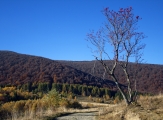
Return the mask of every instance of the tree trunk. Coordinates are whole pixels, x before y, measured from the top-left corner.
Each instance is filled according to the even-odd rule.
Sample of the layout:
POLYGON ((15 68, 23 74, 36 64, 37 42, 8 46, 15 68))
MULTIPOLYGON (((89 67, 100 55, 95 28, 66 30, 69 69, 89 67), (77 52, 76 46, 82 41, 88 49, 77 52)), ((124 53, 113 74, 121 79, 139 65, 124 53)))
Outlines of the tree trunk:
POLYGON ((124 92, 117 81, 117 80, 113 74, 112 77, 116 85, 122 96, 126 104, 126 106, 130 105, 131 102, 128 101, 127 97, 124 93, 124 92))

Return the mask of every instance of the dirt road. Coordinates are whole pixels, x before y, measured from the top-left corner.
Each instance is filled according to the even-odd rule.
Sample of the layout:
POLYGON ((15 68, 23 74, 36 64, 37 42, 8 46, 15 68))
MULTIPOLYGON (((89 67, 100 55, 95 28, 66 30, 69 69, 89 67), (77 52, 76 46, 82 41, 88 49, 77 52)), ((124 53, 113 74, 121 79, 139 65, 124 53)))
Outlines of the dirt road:
POLYGON ((83 112, 81 113, 73 113, 66 116, 58 117, 57 120, 97 120, 98 112, 83 112))

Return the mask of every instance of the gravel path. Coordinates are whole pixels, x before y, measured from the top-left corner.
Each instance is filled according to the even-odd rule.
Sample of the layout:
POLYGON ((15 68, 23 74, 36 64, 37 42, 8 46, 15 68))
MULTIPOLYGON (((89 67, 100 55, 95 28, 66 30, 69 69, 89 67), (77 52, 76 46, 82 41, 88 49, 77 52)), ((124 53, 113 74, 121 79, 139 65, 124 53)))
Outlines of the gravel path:
POLYGON ((98 120, 96 119, 98 114, 96 113, 98 112, 85 112, 83 113, 73 113, 66 116, 58 117, 57 120, 98 120))

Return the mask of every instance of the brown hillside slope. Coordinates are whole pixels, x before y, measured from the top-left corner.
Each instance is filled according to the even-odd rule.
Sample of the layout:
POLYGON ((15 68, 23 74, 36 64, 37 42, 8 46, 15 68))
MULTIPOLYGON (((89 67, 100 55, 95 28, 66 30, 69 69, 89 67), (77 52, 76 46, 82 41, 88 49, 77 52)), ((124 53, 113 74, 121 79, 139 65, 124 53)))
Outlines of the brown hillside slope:
MULTIPOLYGON (((110 77, 106 75, 105 80, 101 79, 103 75, 104 71, 103 67, 99 64, 101 63, 96 62, 96 66, 94 71, 93 73, 93 68, 95 61, 54 61, 46 58, 28 55, 20 54, 14 52, 6 51, 0 51, 0 85, 9 84, 20 84, 30 82, 36 83, 41 82, 51 82, 51 83, 55 82, 62 83, 83 84, 103 87, 104 86, 108 87, 111 89, 116 89, 114 83, 112 82, 110 77)), ((154 93, 158 93, 163 92, 163 65, 143 64, 141 64, 139 68, 137 73, 138 75, 138 79, 137 83, 138 89, 141 92, 154 93)), ((123 76, 123 72, 118 69, 116 69, 118 78, 120 78, 122 84, 126 85, 125 80, 125 76, 123 76)), ((130 72, 133 73, 135 69, 135 66, 132 62, 129 67, 130 68, 130 72)), ((111 61, 106 61, 107 64, 111 64, 111 61)), ((132 73, 131 76, 132 78, 132 73)))
POLYGON ((0 85, 16 84, 21 84, 29 82, 35 83, 42 82, 47 82, 54 83, 52 82, 62 83, 79 84, 83 84, 97 86, 101 86, 99 87, 105 86, 109 87, 111 89, 115 89, 115 85, 112 81, 106 80, 108 81, 104 81, 97 77, 94 77, 89 74, 73 68, 69 66, 63 64, 46 58, 33 56, 29 55, 14 53, 16 52, 6 51, 0 51, 0 85))
MULTIPOLYGON (((137 79, 137 87, 140 92, 153 93, 158 93, 163 92, 163 65, 145 64, 140 64, 138 69, 137 74, 138 78, 137 79)), ((98 77, 102 77, 104 72, 104 70, 100 63, 96 61, 96 64, 95 61, 59 61, 62 63, 66 65, 72 66, 73 67, 77 69, 87 73, 92 74, 98 77), (95 63, 95 68, 93 73, 93 71, 94 65, 95 63)), ((118 70, 117 68, 116 73, 122 84, 126 85, 125 80, 125 76, 123 74, 123 70, 122 72, 119 68, 118 70)), ((130 75, 131 79, 133 77, 133 73, 135 73, 135 69, 136 65, 132 63, 130 63, 129 66, 130 75)), ((110 65, 111 63, 111 61, 106 61, 105 60, 106 64, 110 65)), ((106 74, 105 79, 112 79, 107 75, 106 74)))

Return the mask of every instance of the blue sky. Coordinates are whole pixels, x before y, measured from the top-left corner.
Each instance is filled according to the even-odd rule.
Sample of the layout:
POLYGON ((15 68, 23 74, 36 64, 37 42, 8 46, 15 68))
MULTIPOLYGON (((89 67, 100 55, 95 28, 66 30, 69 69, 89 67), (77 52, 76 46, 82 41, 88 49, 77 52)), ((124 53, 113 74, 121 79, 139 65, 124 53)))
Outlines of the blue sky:
POLYGON ((89 43, 85 39, 87 38, 86 35, 91 30, 97 30, 102 26, 105 21, 105 18, 101 12, 101 10, 107 7, 116 11, 120 8, 123 7, 123 8, 131 6, 133 7, 135 15, 139 15, 143 19, 138 23, 139 31, 143 32, 148 37, 142 41, 146 44, 146 48, 144 50, 144 55, 143 57, 147 63, 158 64, 163 64, 163 6, 163 0, 0 0, 0 50, 5 50, 14 51, 20 53, 33 55, 40 56, 48 58, 55 60, 94 60, 94 58, 88 47, 89 43))

